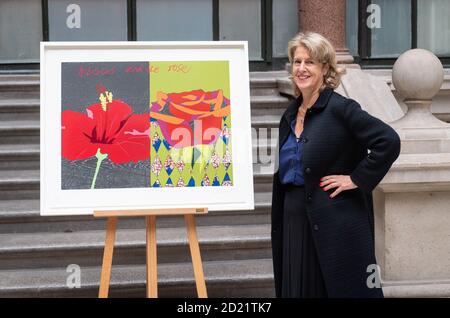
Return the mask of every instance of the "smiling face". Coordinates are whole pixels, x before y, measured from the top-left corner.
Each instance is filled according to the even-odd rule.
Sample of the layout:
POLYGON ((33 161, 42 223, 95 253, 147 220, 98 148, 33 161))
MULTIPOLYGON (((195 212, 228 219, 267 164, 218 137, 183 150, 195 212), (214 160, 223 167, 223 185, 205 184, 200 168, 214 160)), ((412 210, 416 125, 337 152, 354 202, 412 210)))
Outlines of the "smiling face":
POLYGON ((301 45, 296 48, 294 55, 292 66, 292 73, 293 79, 295 83, 299 90, 303 93, 311 93, 319 90, 323 83, 324 76, 328 70, 328 65, 325 65, 316 60, 311 57, 308 51, 304 46, 301 45))

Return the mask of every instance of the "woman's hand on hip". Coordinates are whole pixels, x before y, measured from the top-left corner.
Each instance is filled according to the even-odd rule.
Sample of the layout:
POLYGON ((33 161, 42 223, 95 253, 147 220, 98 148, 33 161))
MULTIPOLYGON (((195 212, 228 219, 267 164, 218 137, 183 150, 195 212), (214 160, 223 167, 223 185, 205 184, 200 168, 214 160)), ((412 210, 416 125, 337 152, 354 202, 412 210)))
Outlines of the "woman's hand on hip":
POLYGON ((324 191, 328 191, 330 189, 337 188, 330 196, 330 198, 333 198, 339 194, 340 192, 357 188, 357 185, 354 184, 349 175, 328 175, 330 176, 325 176, 319 180, 321 181, 320 186, 324 191))

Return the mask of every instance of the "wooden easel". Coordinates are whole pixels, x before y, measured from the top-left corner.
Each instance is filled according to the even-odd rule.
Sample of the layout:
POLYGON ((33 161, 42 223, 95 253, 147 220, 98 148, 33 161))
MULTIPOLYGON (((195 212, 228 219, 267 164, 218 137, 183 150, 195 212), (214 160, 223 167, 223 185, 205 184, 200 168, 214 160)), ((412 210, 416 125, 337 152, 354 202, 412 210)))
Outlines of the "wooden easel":
POLYGON ((205 214, 208 212, 207 208, 181 208, 179 209, 160 209, 138 210, 108 211, 94 211, 94 217, 107 217, 107 222, 106 235, 101 276, 99 292, 99 298, 107 298, 109 290, 110 278, 114 245, 115 241, 117 221, 118 217, 146 216, 146 261, 147 283, 147 298, 157 298, 157 255, 156 232, 156 215, 184 215, 187 229, 188 238, 196 283, 198 298, 206 298, 207 294, 196 230, 194 215, 199 214, 205 214))

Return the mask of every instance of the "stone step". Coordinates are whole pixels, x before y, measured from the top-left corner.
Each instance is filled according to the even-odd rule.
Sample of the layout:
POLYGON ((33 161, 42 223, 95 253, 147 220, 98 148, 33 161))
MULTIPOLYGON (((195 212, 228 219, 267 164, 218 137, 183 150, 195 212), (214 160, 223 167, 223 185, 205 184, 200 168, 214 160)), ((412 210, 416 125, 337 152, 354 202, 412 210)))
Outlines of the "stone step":
POLYGON ((40 114, 40 103, 39 99, 0 99, 0 121, 15 120, 39 120, 40 114))
POLYGON ((3 200, 15 200, 38 199, 39 197, 40 179, 39 174, 39 170, 5 170, 0 172, 0 202, 3 200))
POLYGON ((252 120, 251 125, 252 129, 256 129, 257 133, 260 133, 261 130, 267 131, 269 133, 271 128, 276 129, 280 126, 279 125, 281 118, 281 113, 280 115, 276 114, 272 114, 269 112, 265 114, 260 114, 252 117, 251 122, 252 120))
POLYGON ((39 99, 40 91, 40 80, 38 74, 29 74, 25 75, 0 75, 0 100, 23 99, 39 99))
MULTIPOLYGON (((27 221, 27 218, 39 217, 39 211, 40 207, 39 204, 39 200, 0 200, 0 222, 15 221, 16 218, 19 222, 27 221)), ((0 233, 4 233, 2 230, 0 233)))
POLYGON ((39 120, 8 120, 6 121, 0 121, 0 144, 39 144, 40 140, 40 127, 39 120))
MULTIPOLYGON (((69 274, 66 267, 49 269, 45 268, 40 268, 24 270, 6 270, 0 271, 0 297, 97 297, 101 270, 100 265, 90 267, 81 267, 81 288, 68 288, 67 283, 69 274)), ((210 297, 274 297, 273 271, 272 259, 262 259, 237 260, 223 261, 202 261, 208 295, 210 297)), ((191 263, 182 263, 180 264, 164 264, 158 265, 158 297, 196 297, 195 282, 191 263)), ((110 291, 110 297, 145 297, 146 275, 145 265, 112 265, 110 291)))
POLYGON ((275 108, 279 109, 284 111, 284 110, 288 105, 290 103, 290 99, 286 97, 282 96, 278 94, 272 94, 274 95, 252 96, 251 97, 251 107, 252 111, 261 109, 265 111, 268 110, 275 108))
POLYGON ((14 171, 0 171, 0 190, 10 190, 12 189, 21 190, 25 188, 28 189, 39 189, 40 181, 40 174, 39 170, 18 170, 14 171))
POLYGON ((250 91, 251 95, 256 96, 279 95, 278 84, 278 78, 287 76, 287 73, 283 71, 275 71, 269 72, 263 71, 265 72, 250 72, 250 91))
POLYGON ((259 121, 270 116, 270 118, 274 117, 280 120, 282 115, 288 106, 290 101, 286 97, 278 96, 253 96, 252 99, 251 111, 252 121, 252 127, 255 127, 254 123, 255 119, 259 121))
POLYGON ((31 90, 35 90, 39 91, 40 83, 40 74, 2 74, 0 77, 0 91, 16 91, 31 90))
MULTIPOLYGON (((104 230, 106 226, 106 222, 104 218, 95 218, 91 216, 39 216, 39 200, 2 200, 0 203, 0 233, 20 233, 53 232, 66 233, 82 231, 104 230)), ((224 225, 265 224, 270 222, 271 193, 255 193, 255 210, 235 211, 212 211, 205 215, 197 216, 196 219, 197 226, 224 225)), ((185 226, 184 219, 182 216, 161 216, 157 218, 157 228, 185 226)), ((118 223, 118 229, 135 229, 144 228, 145 226, 143 217, 123 217, 118 223)))
POLYGON ((272 186, 274 166, 273 164, 268 164, 270 165, 258 165, 254 166, 253 172, 254 176, 254 193, 271 193, 272 191, 272 186))
POLYGON ((250 72, 250 80, 269 78, 277 78, 284 77, 290 75, 284 70, 274 70, 272 71, 254 71, 250 72))
MULTIPOLYGON (((105 237, 105 229, 95 231, 84 231, 69 233, 55 233, 51 232, 39 233, 18 233, 0 234, 0 260, 0 270, 20 269, 44 267, 59 267, 74 263, 80 266, 93 266, 101 264, 102 260, 105 237)), ((198 238, 204 261, 217 260, 270 258, 270 224, 261 224, 259 225, 207 226, 197 226, 198 238)), ((158 263, 177 263, 190 261, 189 247, 187 241, 186 227, 157 228, 158 258, 158 263)), ((114 264, 127 265, 145 263, 145 228, 139 229, 117 230, 114 254, 114 264)))
POLYGON ((277 79, 273 77, 263 77, 261 78, 250 78, 250 91, 251 95, 256 96, 278 95, 278 86, 277 79))
POLYGON ((13 135, 11 136, 26 135, 24 136, 39 134, 40 125, 38 120, 18 120, 16 121, 0 121, 0 136, 5 137, 3 136, 8 136, 13 135))
POLYGON ((40 149, 39 144, 0 144, 0 170, 24 170, 35 169, 35 170, 40 168, 40 149))

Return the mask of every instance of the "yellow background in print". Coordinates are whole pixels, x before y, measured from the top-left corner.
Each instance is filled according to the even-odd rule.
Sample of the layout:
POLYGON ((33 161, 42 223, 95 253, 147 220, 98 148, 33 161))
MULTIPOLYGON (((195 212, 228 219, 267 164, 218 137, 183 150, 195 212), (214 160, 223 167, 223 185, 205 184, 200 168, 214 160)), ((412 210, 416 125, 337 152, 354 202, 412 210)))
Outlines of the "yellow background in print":
POLYGON ((215 91, 222 88, 223 93, 226 98, 230 99, 229 66, 228 61, 166 61, 162 62, 150 62, 150 99, 151 103, 156 101, 156 94, 159 90, 165 93, 176 93, 200 89, 207 91, 215 91))

